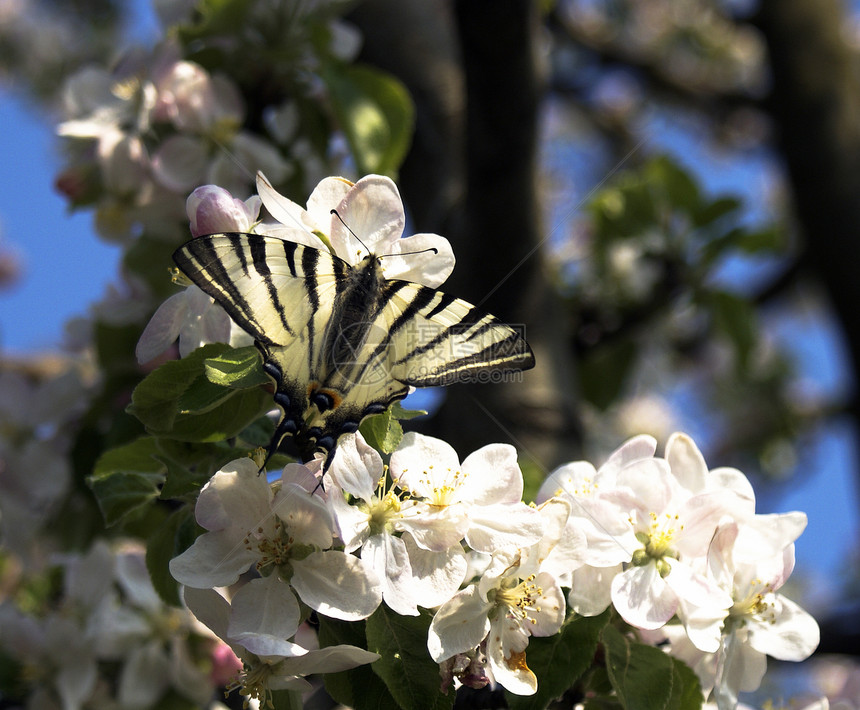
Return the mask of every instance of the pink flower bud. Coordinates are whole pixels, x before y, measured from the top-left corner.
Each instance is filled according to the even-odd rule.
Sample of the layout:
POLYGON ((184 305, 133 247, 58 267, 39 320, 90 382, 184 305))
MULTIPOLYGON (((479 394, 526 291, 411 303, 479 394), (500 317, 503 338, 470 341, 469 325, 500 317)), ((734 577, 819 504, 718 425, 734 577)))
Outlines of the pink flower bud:
POLYGON ((192 236, 199 236, 222 232, 246 232, 250 230, 258 215, 261 203, 259 197, 255 196, 244 202, 234 197, 226 189, 213 185, 205 185, 195 189, 188 198, 186 204, 186 212, 190 221, 192 236))

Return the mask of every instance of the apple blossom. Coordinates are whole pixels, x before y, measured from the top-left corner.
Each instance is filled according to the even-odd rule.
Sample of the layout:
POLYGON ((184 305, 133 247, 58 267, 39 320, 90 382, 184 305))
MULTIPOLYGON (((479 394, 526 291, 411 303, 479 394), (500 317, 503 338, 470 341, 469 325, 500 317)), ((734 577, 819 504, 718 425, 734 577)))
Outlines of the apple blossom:
MULTIPOLYGON (((494 553, 490 564, 480 579, 459 592, 437 610, 429 628, 427 646, 432 658, 440 663, 461 654, 471 654, 481 646, 486 654, 488 675, 496 682, 517 695, 531 695, 537 690, 537 679, 526 663, 525 654, 529 636, 549 636, 558 632, 564 619, 565 611, 563 592, 556 578, 541 566, 546 554, 559 539, 570 511, 569 503, 560 499, 552 499, 538 509, 546 521, 547 536, 531 549, 505 548, 494 553)), ((469 663, 469 674, 475 675, 469 663)))
POLYGON ((269 608, 292 609, 288 613, 294 633, 299 621, 293 590, 313 609, 339 619, 356 620, 368 617, 381 602, 381 589, 375 574, 359 558, 331 548, 333 542, 331 517, 325 503, 292 480, 291 467, 304 468, 298 464, 289 465, 282 480, 273 486, 258 474, 258 466, 251 458, 232 461, 219 470, 201 491, 195 511, 198 522, 208 531, 196 539, 193 545, 169 563, 171 574, 181 583, 198 589, 232 584, 250 567, 273 577, 268 587, 269 608))
POLYGON ((381 265, 386 278, 408 280, 436 288, 445 281, 454 268, 454 255, 448 240, 436 234, 419 234, 401 237, 405 224, 405 213, 397 187, 389 177, 368 175, 353 183, 341 177, 327 177, 318 184, 309 197, 306 210, 277 192, 265 176, 257 174, 257 189, 264 205, 276 222, 260 224, 255 231, 319 248, 329 248, 332 252, 352 265, 359 263, 369 252, 383 257, 381 265))
POLYGON ((418 606, 433 607, 450 598, 462 582, 466 569, 466 560, 460 544, 465 525, 461 515, 445 515, 445 510, 437 511, 416 501, 402 498, 394 488, 387 489, 381 455, 365 443, 360 433, 341 438, 326 479, 330 502, 339 533, 347 551, 361 550, 361 555, 373 568, 383 583, 383 599, 390 608, 402 615, 418 615, 418 606))
POLYGON ((308 690, 311 686, 304 680, 304 676, 318 673, 337 672, 375 661, 380 655, 352 646, 342 645, 310 650, 286 639, 271 637, 266 641, 256 640, 259 654, 248 650, 242 642, 233 639, 230 632, 231 616, 231 606, 216 590, 187 588, 184 592, 185 603, 197 619, 231 647, 243 664, 237 678, 229 685, 228 689, 238 688, 246 701, 253 699, 258 700, 264 708, 274 690, 308 690))

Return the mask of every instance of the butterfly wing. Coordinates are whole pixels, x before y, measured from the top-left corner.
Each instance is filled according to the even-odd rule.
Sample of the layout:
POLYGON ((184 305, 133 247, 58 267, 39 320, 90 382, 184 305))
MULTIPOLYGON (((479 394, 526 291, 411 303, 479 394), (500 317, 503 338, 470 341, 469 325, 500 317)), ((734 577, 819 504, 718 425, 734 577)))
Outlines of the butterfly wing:
POLYGON ((339 435, 356 430, 364 416, 384 411, 393 402, 406 396, 410 386, 422 387, 481 380, 487 373, 527 369, 535 365, 531 350, 518 332, 463 300, 417 283, 383 279, 378 259, 370 256, 356 268, 324 251, 261 235, 230 233, 195 238, 176 251, 173 259, 192 281, 221 304, 236 323, 253 336, 264 358, 264 369, 276 382, 275 402, 284 410, 269 450, 271 456, 284 436, 291 434, 302 458, 310 458, 317 449, 333 452, 339 435))
POLYGON ((430 288, 409 282, 391 281, 389 286, 393 292, 383 317, 387 323, 390 336, 388 365, 391 375, 403 383, 417 387, 437 386, 460 382, 486 382, 495 381, 492 373, 515 372, 534 367, 534 355, 520 332, 464 300, 430 288))
MULTIPOLYGON (((306 434, 305 417, 310 404, 308 386, 319 378, 320 350, 327 326, 331 319, 333 305, 347 282, 351 267, 345 262, 323 251, 271 237, 239 232, 196 237, 174 252, 174 260, 182 271, 199 287, 218 302, 238 325, 253 337, 263 356, 265 371, 276 381, 275 401, 283 411, 270 452, 274 451, 285 434, 306 434)), ((298 447, 307 448, 302 441, 298 447)))

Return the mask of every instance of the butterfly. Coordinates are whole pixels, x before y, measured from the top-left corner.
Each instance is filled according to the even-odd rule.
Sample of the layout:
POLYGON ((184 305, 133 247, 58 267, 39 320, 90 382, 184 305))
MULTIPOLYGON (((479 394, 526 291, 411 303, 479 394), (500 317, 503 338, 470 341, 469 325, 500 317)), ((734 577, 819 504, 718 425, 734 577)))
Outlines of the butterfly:
POLYGON ((519 332, 461 299, 417 283, 384 278, 381 262, 385 257, 369 254, 354 266, 327 251, 264 235, 235 232, 196 237, 177 249, 172 258, 189 279, 222 306, 236 324, 252 336, 262 356, 264 370, 275 382, 274 402, 283 411, 267 453, 267 460, 288 436, 301 459, 307 462, 317 452, 326 453, 326 466, 331 462, 339 436, 356 431, 365 416, 383 412, 394 402, 406 396, 410 387, 427 387, 476 380, 489 371, 519 371, 534 367, 534 355, 519 332))

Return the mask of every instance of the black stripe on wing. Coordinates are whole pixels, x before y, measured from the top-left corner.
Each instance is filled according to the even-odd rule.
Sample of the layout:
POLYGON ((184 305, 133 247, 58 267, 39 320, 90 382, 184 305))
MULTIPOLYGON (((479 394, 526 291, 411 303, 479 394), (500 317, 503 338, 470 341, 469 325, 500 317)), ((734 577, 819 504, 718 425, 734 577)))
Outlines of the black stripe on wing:
MULTIPOLYGON (((211 238, 207 237, 198 237, 182 246, 174 252, 173 259, 183 273, 198 287, 221 304, 232 318, 240 323, 251 322, 245 312, 249 308, 246 299, 235 287, 233 280, 211 238)), ((247 272, 247 264, 240 249, 236 255, 243 269, 247 272)), ((259 331, 259 326, 254 326, 255 331, 259 331)), ((237 251, 234 245, 232 251, 237 251)))

